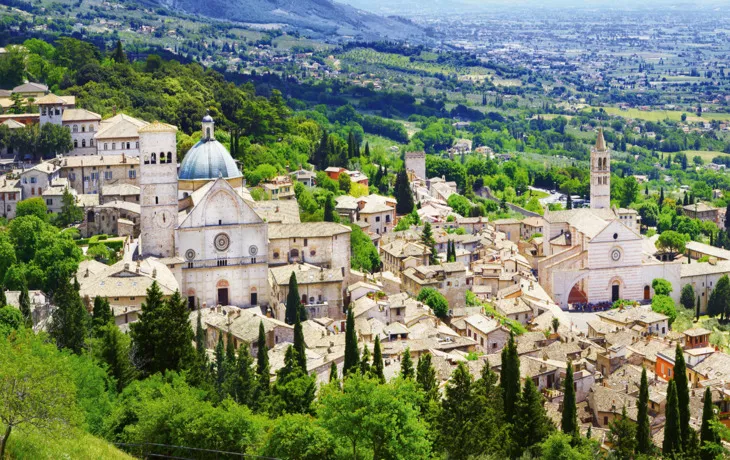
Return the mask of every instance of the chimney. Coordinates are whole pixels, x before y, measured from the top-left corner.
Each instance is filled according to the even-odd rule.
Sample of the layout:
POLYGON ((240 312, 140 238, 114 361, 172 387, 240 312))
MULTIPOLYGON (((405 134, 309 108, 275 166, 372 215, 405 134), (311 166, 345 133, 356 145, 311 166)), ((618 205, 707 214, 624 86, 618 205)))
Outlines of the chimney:
POLYGON ((156 279, 157 274, 157 270, 155 269, 153 269, 152 276, 153 279, 156 279))

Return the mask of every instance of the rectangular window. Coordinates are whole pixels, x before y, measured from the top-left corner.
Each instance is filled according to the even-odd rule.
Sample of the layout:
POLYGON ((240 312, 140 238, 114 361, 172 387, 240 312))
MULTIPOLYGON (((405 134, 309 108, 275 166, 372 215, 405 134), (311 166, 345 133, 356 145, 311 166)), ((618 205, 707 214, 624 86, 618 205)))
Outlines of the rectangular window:
POLYGON ((37 183, 37 181, 36 177, 32 177, 30 178, 31 180, 31 184, 33 184, 37 183))
POLYGON ((105 171, 104 174, 104 179, 107 180, 111 180, 113 175, 112 172, 113 171, 105 171))
POLYGON ((104 143, 104 150, 108 150, 108 143, 104 143))
POLYGON ((136 177, 136 170, 129 170, 129 178, 131 179, 135 179, 136 177))

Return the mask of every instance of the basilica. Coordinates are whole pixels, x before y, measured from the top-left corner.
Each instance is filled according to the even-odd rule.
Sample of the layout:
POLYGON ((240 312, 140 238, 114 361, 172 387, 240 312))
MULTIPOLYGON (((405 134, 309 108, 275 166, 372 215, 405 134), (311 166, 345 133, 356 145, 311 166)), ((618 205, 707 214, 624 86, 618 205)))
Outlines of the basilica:
POLYGON ((218 305, 233 305, 244 307, 268 305, 268 224, 255 209, 255 204, 244 184, 243 176, 227 149, 214 138, 214 121, 208 114, 202 121, 202 139, 185 154, 178 173, 176 146, 176 127, 158 122, 152 123, 140 129, 140 177, 141 231, 138 250, 141 258, 155 257, 172 269, 182 294, 187 297, 190 308, 218 305))
POLYGON ((557 304, 565 309, 571 304, 612 302, 621 299, 628 300, 649 301, 653 295, 652 282, 655 278, 663 278, 680 287, 681 262, 660 262, 655 256, 657 250, 651 241, 640 234, 640 219, 636 210, 610 207, 610 151, 606 145, 602 130, 599 130, 596 145, 591 151, 590 166, 590 209, 586 208, 550 212, 546 209, 543 248, 545 258, 538 262, 539 281, 557 304))

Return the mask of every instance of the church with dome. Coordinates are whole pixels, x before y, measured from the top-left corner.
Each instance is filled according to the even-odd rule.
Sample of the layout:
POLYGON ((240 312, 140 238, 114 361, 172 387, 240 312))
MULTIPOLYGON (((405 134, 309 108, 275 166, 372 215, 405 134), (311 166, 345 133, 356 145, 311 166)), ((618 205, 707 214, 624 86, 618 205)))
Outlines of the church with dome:
POLYGON ((242 307, 269 305, 268 268, 268 226, 266 220, 256 211, 254 202, 245 186, 243 175, 229 152, 214 136, 214 120, 207 114, 202 121, 202 137, 185 155, 178 171, 176 147, 176 127, 162 123, 154 122, 140 129, 140 193, 141 223, 138 253, 140 257, 156 257, 172 269, 181 291, 191 308, 218 305, 234 305, 242 307))

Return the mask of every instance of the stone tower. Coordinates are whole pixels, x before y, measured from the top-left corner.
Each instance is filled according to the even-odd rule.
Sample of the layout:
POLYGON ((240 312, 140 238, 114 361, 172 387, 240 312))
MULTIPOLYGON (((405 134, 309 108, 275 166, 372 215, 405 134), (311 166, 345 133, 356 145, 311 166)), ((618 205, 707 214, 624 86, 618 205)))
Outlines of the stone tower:
POLYGON ((139 129, 140 147, 140 166, 141 244, 140 252, 142 256, 175 257, 175 232, 178 222, 178 188, 176 142, 176 127, 156 121, 139 129))
POLYGON ((426 155, 424 151, 419 151, 417 152, 406 152, 404 157, 406 170, 414 171, 413 172, 417 178, 423 179, 427 179, 426 174, 426 166, 425 161, 426 155))
POLYGON ((590 190, 590 205, 592 209, 605 209, 610 208, 610 152, 607 147, 605 141, 602 128, 599 128, 597 139, 595 147, 591 149, 590 190))

